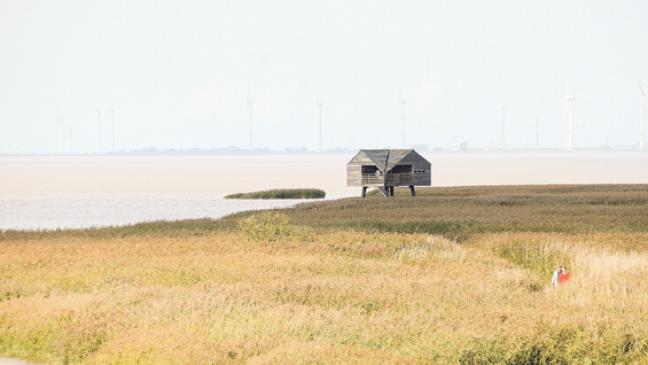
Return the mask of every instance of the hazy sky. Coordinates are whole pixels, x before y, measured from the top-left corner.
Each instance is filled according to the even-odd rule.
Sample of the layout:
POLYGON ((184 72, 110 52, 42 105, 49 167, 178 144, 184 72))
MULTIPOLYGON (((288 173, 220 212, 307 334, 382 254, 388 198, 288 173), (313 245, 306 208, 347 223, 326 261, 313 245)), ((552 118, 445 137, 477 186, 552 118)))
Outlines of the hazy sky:
POLYGON ((401 144, 401 97, 405 99, 406 143, 455 148, 463 140, 473 147, 499 146, 501 142, 501 123, 505 109, 506 147, 535 147, 535 123, 539 121, 540 143, 546 147, 564 147, 565 129, 562 117, 566 84, 574 98, 575 146, 634 145, 638 141, 639 99, 638 80, 648 85, 648 1, 362 1, 338 0, 316 1, 293 0, 279 1, 60 1, 0 0, 0 152, 95 152, 97 148, 97 110, 102 111, 104 151, 111 148, 110 108, 115 108, 117 148, 129 149, 153 146, 158 148, 248 146, 248 92, 254 103, 255 145, 274 148, 305 146, 314 149, 318 146, 317 99, 324 102, 324 142, 326 147, 397 146, 401 144))

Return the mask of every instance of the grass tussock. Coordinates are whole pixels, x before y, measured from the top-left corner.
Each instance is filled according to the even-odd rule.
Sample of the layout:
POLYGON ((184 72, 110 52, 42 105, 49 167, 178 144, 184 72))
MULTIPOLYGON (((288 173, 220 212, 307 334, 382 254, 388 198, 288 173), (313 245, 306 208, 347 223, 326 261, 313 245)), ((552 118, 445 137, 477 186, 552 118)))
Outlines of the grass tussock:
POLYGON ((264 241, 265 242, 274 241, 289 233, 288 222, 288 217, 284 214, 268 211, 263 213, 253 214, 244 218, 239 221, 239 227, 247 236, 248 240, 256 242, 264 241))
POLYGON ((514 239, 509 241, 500 242, 492 244, 492 248, 495 254, 513 263, 536 273, 541 277, 546 277, 551 276, 554 270, 560 265, 565 266, 570 269, 574 258, 574 254, 579 248, 573 244, 570 245, 563 242, 542 242, 514 239))
POLYGON ((323 190, 317 189, 273 189, 275 190, 258 191, 260 192, 241 193, 233 194, 225 196, 225 199, 321 199, 325 198, 326 194, 323 190))
POLYGON ((415 242, 402 245, 397 249, 394 255, 401 260, 412 261, 423 261, 430 258, 435 258, 442 261, 460 261, 464 260, 467 253, 466 249, 457 243, 445 238, 441 236, 430 236, 422 243, 415 242))
POLYGON ((0 354, 46 363, 123 364, 363 363, 446 364, 648 364, 648 282, 640 279, 648 276, 648 234, 639 227, 647 220, 645 206, 635 202, 626 204, 628 195, 640 197, 644 190, 633 187, 564 187, 432 189, 415 198, 352 199, 303 205, 294 209, 235 215, 219 221, 160 222, 112 229, 50 232, 5 232, 0 235, 0 354), (558 263, 569 266, 573 280, 560 288, 549 287, 550 273, 558 263), (434 230, 425 222, 472 222, 434 230), (614 199, 618 204, 599 204, 601 196, 612 191, 621 196, 614 199), (553 206, 561 194, 576 203, 553 206), (631 226, 617 224, 628 217, 631 226), (552 209, 560 220, 543 210, 552 209))

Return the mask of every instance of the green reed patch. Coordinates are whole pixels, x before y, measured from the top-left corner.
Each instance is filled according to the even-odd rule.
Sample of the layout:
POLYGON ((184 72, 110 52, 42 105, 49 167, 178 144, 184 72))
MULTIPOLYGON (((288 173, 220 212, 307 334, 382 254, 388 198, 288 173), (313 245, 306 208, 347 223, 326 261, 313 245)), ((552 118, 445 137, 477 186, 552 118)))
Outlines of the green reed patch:
POLYGON ((547 243, 529 242, 521 240, 513 240, 505 242, 494 244, 492 248, 494 253, 498 256, 532 271, 543 277, 550 277, 552 273, 558 265, 563 265, 570 267, 573 261, 574 256, 570 248, 565 245, 557 243, 547 243))
POLYGON ((325 198, 326 194, 325 191, 318 189, 275 189, 263 191, 246 193, 238 193, 225 196, 225 199, 320 199, 325 198))
POLYGON ((543 326, 535 335, 526 338, 514 339, 501 337, 493 340, 476 340, 459 355, 459 364, 464 365, 490 364, 507 365, 538 365, 603 364, 619 364, 644 363, 648 349, 648 341, 633 334, 624 333, 620 330, 608 330, 596 333, 592 333, 582 328, 560 327, 554 328, 543 326))

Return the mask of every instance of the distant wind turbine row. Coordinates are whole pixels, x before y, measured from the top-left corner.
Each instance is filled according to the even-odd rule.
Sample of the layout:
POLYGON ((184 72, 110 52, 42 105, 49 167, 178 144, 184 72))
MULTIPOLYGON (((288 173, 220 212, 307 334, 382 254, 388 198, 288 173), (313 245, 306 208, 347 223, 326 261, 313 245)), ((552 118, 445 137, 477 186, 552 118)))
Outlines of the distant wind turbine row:
MULTIPOLYGON (((575 97, 570 94, 566 89, 564 101, 563 119, 566 125, 565 144, 566 151, 574 151, 574 131, 573 114, 575 97)), ((641 99, 639 145, 639 149, 643 150, 645 148, 644 139, 646 119, 648 116, 648 96, 645 92, 641 84, 639 84, 640 94, 641 99)), ((406 124, 405 111, 407 100, 401 95, 399 100, 400 106, 400 115, 402 129, 401 133, 402 147, 407 148, 406 137, 406 124)), ((247 104, 249 116, 249 145, 250 149, 254 149, 253 136, 253 108, 254 104, 248 93, 247 104)), ((324 151, 322 134, 323 126, 323 105, 322 101, 318 99, 316 105, 318 109, 319 145, 319 151, 324 151)), ((502 106, 501 111, 501 149, 506 149, 506 106, 502 106)), ((535 125, 535 145, 538 150, 540 147, 539 118, 540 116, 536 116, 535 125)))
MULTIPOLYGON (((569 151, 574 151, 574 128, 573 117, 575 97, 566 90, 564 101, 563 119, 565 123, 566 130, 565 137, 565 149, 569 151)), ((643 151, 646 147, 645 142, 645 136, 646 124, 648 116, 648 95, 640 82, 638 84, 640 95, 639 143, 639 149, 643 151)), ((249 147, 251 150, 255 148, 254 139, 254 115, 253 115, 255 103, 248 93, 246 104, 248 110, 249 126, 249 147)), ((323 130, 323 111, 324 103, 318 98, 316 104, 318 112, 318 145, 320 153, 324 151, 323 130)), ((399 100, 400 108, 400 116, 402 129, 401 134, 401 140, 403 148, 407 148, 406 133, 406 99, 401 95, 399 100)), ((97 109, 97 149, 98 153, 103 153, 103 128, 102 111, 97 109)), ((112 152, 117 151, 115 110, 112 106, 109 110, 111 119, 112 145, 112 152)), ((506 106, 502 106, 501 111, 501 148, 506 149, 506 137, 505 133, 506 125, 506 106)), ((539 116, 536 116, 535 125, 535 142, 536 148, 540 149, 539 116)), ((68 132, 71 136, 71 128, 68 123, 68 132)))

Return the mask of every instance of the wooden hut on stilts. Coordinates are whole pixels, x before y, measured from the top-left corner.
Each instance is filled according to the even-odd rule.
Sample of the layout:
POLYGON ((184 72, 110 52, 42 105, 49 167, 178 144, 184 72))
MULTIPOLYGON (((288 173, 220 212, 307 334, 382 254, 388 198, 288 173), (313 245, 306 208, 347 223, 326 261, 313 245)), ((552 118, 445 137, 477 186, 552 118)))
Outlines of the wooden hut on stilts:
POLYGON ((406 186, 410 188, 411 195, 415 197, 415 186, 431 186, 431 163, 412 149, 362 149, 347 163, 347 186, 358 186, 362 188, 361 197, 366 197, 368 187, 374 187, 380 190, 384 195, 389 197, 394 195, 394 188, 400 186, 406 186))

